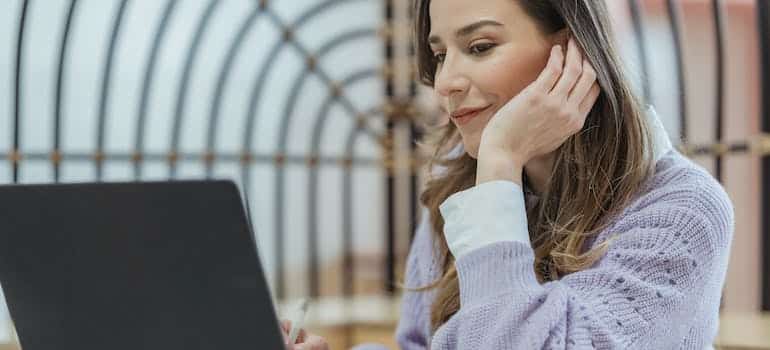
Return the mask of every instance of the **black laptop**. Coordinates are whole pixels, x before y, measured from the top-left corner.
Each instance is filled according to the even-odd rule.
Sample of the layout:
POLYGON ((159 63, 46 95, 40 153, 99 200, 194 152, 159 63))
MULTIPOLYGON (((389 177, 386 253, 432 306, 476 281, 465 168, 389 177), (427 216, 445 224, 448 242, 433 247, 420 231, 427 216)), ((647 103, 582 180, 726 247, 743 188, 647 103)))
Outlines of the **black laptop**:
POLYGON ((107 350, 284 349, 271 296, 261 266, 253 236, 236 186, 230 181, 182 181, 176 182, 0 186, 0 280, 23 350, 107 350))

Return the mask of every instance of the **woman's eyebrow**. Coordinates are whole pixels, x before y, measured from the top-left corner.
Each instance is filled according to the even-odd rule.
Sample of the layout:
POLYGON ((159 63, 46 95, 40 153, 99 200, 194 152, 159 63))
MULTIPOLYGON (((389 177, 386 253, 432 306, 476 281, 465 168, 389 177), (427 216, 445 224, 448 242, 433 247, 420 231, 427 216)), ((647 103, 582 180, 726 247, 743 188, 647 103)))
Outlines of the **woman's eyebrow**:
MULTIPOLYGON (((469 35, 481 28, 487 26, 502 26, 504 25, 493 20, 481 20, 465 26, 459 29, 455 33, 455 37, 464 37, 469 35)), ((430 35, 427 41, 431 44, 437 44, 441 42, 441 39, 435 35, 430 35)))

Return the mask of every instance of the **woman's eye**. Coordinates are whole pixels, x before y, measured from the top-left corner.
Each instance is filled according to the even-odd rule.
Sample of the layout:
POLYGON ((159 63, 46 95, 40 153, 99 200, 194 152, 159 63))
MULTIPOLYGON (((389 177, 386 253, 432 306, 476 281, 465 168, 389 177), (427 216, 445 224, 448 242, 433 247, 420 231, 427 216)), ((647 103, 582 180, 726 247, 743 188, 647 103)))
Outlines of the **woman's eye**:
POLYGON ((445 58, 446 54, 444 53, 437 53, 433 55, 436 62, 443 62, 445 58))
POLYGON ((469 51, 475 55, 479 55, 489 50, 495 46, 495 44, 489 43, 484 43, 482 44, 472 45, 469 51))

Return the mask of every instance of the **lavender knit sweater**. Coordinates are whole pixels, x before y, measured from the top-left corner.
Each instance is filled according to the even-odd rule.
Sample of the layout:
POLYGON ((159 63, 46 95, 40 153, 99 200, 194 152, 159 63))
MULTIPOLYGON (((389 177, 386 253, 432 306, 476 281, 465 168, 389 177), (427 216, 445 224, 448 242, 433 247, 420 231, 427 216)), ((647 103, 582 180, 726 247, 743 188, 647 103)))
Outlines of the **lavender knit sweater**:
MULTIPOLYGON (((633 201, 589 245, 603 241, 612 236, 618 235, 605 256, 590 269, 568 275, 559 280, 541 284, 536 280, 533 268, 533 249, 522 242, 497 242, 472 251, 456 261, 459 277, 461 309, 434 334, 430 334, 429 311, 435 292, 405 292, 401 317, 396 334, 398 344, 403 350, 434 349, 710 349, 718 328, 718 309, 726 271, 734 224, 732 204, 721 185, 699 166, 672 150, 667 152, 657 164, 655 173, 633 201)), ((422 220, 408 258, 406 280, 407 287, 419 287, 435 280, 440 272, 432 253, 432 237, 427 220, 422 220)), ((385 349, 380 345, 360 345, 357 350, 385 349)))

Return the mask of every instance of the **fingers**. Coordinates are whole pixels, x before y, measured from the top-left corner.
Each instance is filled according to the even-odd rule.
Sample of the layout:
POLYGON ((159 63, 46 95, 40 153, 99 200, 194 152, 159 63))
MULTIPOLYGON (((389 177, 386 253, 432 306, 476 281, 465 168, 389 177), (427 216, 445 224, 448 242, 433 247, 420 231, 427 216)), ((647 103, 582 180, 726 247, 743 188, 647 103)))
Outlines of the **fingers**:
POLYGON ((293 345, 295 350, 329 350, 328 345, 324 338, 316 335, 310 335, 306 341, 300 344, 293 345))
MULTIPOLYGON (((295 341, 294 340, 295 344, 300 344, 306 342, 308 337, 308 334, 304 328, 301 328, 297 334, 297 337, 295 341)), ((288 341, 291 341, 291 339, 288 339, 288 341)))
POLYGON ((299 343, 307 342, 308 336, 308 335, 307 331, 303 328, 298 332, 298 336, 296 342, 299 343))
POLYGON ((546 66, 540 74, 533 85, 537 89, 546 93, 552 90, 559 78, 562 72, 563 62, 564 59, 562 49, 560 45, 556 45, 551 50, 550 56, 546 66))
POLYGON ((583 100, 580 104, 578 108, 580 115, 586 116, 590 112, 598 98, 600 94, 601 89, 598 83, 594 83, 589 91, 583 100))
POLYGON ((282 320, 281 323, 281 330, 288 334, 290 332, 291 326, 291 321, 289 320, 282 320))
MULTIPOLYGON (((291 331, 291 320, 281 320, 281 327, 285 342, 289 342, 288 336, 291 331)), ((304 328, 299 330, 296 341, 297 344, 305 342, 308 334, 304 328)))
POLYGON ((582 73, 580 78, 568 97, 567 101, 573 105, 579 105, 584 99, 596 81, 596 72, 588 61, 589 60, 583 60, 582 67, 582 73))
POLYGON ((281 320, 280 324, 282 337, 283 337, 283 343, 288 345, 287 346, 287 350, 293 350, 292 344, 290 344, 288 337, 288 335, 290 331, 290 321, 286 320, 281 320))
POLYGON ((578 79, 582 73, 582 55, 574 39, 570 37, 568 44, 566 59, 561 77, 554 88, 551 93, 558 96, 563 96, 565 101, 569 93, 573 88, 578 79))

